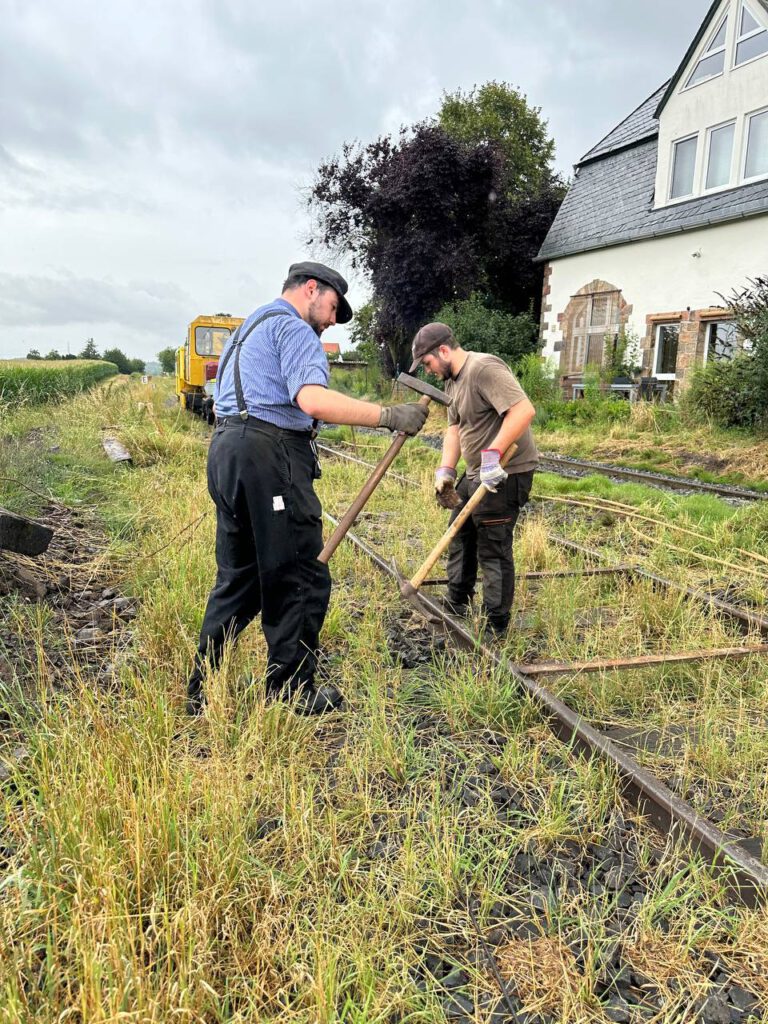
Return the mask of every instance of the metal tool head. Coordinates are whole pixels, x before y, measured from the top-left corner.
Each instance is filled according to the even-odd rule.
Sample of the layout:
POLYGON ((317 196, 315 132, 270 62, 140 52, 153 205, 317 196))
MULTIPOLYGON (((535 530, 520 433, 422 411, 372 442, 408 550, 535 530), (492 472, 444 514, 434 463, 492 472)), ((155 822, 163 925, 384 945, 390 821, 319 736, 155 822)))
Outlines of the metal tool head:
POLYGON ((430 399, 446 406, 450 405, 450 399, 440 390, 416 377, 402 371, 397 378, 398 382, 421 394, 429 397, 430 399))

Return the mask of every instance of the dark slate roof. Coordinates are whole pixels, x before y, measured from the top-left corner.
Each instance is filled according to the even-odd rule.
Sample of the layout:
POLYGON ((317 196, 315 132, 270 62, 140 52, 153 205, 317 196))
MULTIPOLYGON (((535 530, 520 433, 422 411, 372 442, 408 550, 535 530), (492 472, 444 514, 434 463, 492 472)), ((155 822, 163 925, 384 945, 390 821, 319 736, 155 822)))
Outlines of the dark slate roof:
POLYGON ((658 121, 655 115, 655 111, 661 97, 667 87, 668 83, 664 83, 646 100, 581 158, 577 167, 591 160, 628 146, 655 135, 658 130, 658 121))
POLYGON ((653 138, 578 166, 575 178, 540 250, 538 261, 548 260, 585 251, 687 230, 768 212, 768 181, 758 182, 654 210, 653 205, 657 155, 657 139, 653 138))
MULTIPOLYGON (((658 104, 655 114, 657 118, 673 93, 690 61, 704 36, 710 27, 715 15, 720 7, 722 0, 714 0, 707 13, 698 31, 676 71, 670 80, 658 104)), ((757 0, 763 9, 768 13, 768 0, 757 0)))

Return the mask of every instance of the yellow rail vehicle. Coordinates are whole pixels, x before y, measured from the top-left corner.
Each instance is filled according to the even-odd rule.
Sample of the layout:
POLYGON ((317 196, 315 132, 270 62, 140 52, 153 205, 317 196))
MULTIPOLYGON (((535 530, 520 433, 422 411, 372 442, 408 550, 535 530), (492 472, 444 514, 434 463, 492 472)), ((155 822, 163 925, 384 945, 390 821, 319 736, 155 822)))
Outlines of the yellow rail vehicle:
POLYGON ((211 316, 199 316, 189 324, 185 343, 176 351, 176 393, 182 407, 206 418, 209 422, 213 422, 213 393, 219 358, 230 335, 243 323, 243 319, 224 314, 218 314, 211 316))

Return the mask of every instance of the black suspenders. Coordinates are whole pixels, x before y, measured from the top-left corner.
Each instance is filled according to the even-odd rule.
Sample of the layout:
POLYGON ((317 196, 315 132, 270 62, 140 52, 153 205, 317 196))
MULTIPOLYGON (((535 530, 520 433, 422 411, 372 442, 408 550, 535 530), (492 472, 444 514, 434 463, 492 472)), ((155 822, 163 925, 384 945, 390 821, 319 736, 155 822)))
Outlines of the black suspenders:
POLYGON ((245 422, 248 418, 248 412, 244 397, 240 372, 240 353, 242 345, 253 330, 262 323, 271 318, 281 316, 291 316, 287 311, 271 311, 260 317, 251 324, 244 335, 240 336, 242 324, 237 330, 226 353, 219 363, 216 382, 219 387, 223 379, 224 371, 232 353, 235 352, 234 371, 234 384, 237 404, 240 418, 245 422))

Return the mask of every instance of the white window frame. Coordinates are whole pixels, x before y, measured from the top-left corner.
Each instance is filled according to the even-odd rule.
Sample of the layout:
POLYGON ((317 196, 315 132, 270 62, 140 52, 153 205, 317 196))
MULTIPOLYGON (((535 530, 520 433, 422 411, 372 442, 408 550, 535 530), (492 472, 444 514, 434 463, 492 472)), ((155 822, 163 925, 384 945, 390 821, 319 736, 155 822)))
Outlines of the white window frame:
MULTIPOLYGON (((676 371, 672 373, 662 373, 658 370, 661 348, 660 343, 660 334, 661 328, 672 327, 677 328, 678 336, 678 351, 679 349, 681 321, 664 321, 656 323, 655 330, 655 347, 653 361, 654 371, 652 375, 658 380, 667 381, 674 381, 678 378, 676 371)), ((677 358, 674 363, 677 364, 677 358)))
MULTIPOLYGON (((708 320, 706 324, 705 337, 705 345, 703 357, 703 364, 706 365, 709 363, 709 354, 711 335, 712 329, 723 323, 733 324, 735 328, 736 326, 735 322, 732 318, 724 317, 725 318, 708 320)), ((734 354, 738 354, 741 350, 737 344, 736 350, 734 354)), ((736 328, 737 332, 738 338, 738 328, 736 328)))
POLYGON ((667 192, 667 203, 678 203, 688 201, 697 195, 697 175, 699 171, 700 153, 699 138, 700 130, 672 141, 669 165, 669 180, 667 192), (691 191, 683 196, 672 197, 672 190, 674 182, 676 147, 681 144, 696 139, 696 149, 691 187, 691 191))
POLYGON ((701 194, 709 194, 733 187, 734 179, 734 165, 737 161, 737 118, 733 118, 707 128, 705 134, 704 156, 701 177, 701 194), (711 143, 712 135, 715 131, 732 125, 734 129, 731 148, 729 175, 726 184, 709 187, 706 185, 711 155, 711 143))
MULTIPOLYGON (((688 83, 679 91, 684 92, 710 82, 723 75, 728 64, 728 30, 726 29, 725 43, 710 53, 706 47, 700 52, 688 76, 688 83), (695 82, 690 82, 690 78, 694 75, 699 63, 705 58, 714 56, 721 52, 723 53, 723 69, 715 74, 710 75, 695 82)), ((714 40, 727 20, 730 12, 730 7, 720 20, 716 28, 707 38, 707 46, 714 40)))
POLYGON ((735 70, 747 66, 755 61, 768 56, 768 50, 754 56, 742 62, 737 63, 737 50, 739 44, 762 33, 763 31, 767 31, 760 18, 744 0, 742 0, 738 7, 738 16, 735 25, 731 67, 735 70), (741 36, 737 34, 740 30, 741 16, 743 8, 746 8, 748 12, 756 23, 758 24, 758 28, 741 36))
POLYGON ((741 164, 741 180, 744 184, 763 180, 768 178, 768 170, 758 175, 747 177, 746 173, 750 128, 752 119, 757 116, 768 114, 768 106, 749 112, 745 115, 744 122, 742 146, 743 150, 741 164))

